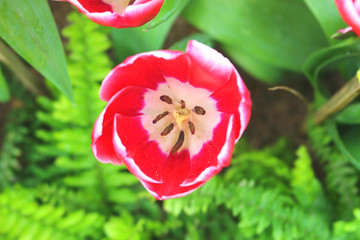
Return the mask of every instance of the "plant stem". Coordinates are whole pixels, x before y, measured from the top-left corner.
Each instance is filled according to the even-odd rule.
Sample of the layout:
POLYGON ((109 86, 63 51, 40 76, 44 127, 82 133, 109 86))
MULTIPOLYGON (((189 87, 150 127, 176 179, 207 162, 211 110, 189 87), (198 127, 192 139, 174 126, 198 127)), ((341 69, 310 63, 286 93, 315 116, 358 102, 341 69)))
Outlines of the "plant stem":
POLYGON ((355 75, 355 77, 341 88, 338 92, 334 94, 330 100, 326 103, 318 110, 315 113, 314 118, 314 122, 316 125, 321 123, 326 120, 326 119, 332 115, 333 115, 342 109, 346 106, 354 99, 360 94, 360 83, 359 79, 355 75))
POLYGON ((28 67, 26 65, 22 59, 9 47, 0 39, 0 61, 7 66, 24 86, 31 92, 36 95, 48 95, 46 90, 42 86, 41 88, 41 83, 38 76, 28 67))
POLYGON ((283 90, 288 92, 292 94, 301 100, 306 106, 308 109, 309 104, 308 100, 299 92, 296 90, 286 86, 275 86, 277 87, 268 88, 268 90, 273 91, 279 90, 283 90))

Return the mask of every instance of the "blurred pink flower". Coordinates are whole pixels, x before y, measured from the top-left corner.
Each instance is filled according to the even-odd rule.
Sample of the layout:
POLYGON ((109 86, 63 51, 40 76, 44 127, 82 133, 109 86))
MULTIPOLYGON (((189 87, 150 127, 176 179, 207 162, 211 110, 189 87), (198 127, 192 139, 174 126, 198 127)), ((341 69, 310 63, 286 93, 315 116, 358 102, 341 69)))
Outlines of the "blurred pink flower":
POLYGON ((78 8, 79 11, 85 14, 88 18, 94 22, 105 26, 109 26, 117 28, 121 28, 136 27, 141 26, 153 19, 157 15, 161 8, 164 0, 95 0, 64 0, 71 3, 78 8))
POLYGON ((125 164, 129 170, 138 178, 149 193, 159 200, 183 196, 189 194, 209 180, 224 167, 230 164, 234 146, 248 125, 251 113, 251 103, 250 94, 237 71, 227 58, 207 46, 193 40, 189 42, 185 53, 180 51, 164 50, 142 53, 128 58, 109 73, 103 82, 100 91, 100 98, 108 103, 105 109, 100 115, 94 126, 92 147, 94 154, 99 161, 118 165, 125 164))
POLYGON ((344 20, 349 26, 348 28, 342 29, 338 31, 344 34, 350 31, 351 31, 355 32, 360 38, 360 0, 335 0, 338 9, 340 14, 344 20))

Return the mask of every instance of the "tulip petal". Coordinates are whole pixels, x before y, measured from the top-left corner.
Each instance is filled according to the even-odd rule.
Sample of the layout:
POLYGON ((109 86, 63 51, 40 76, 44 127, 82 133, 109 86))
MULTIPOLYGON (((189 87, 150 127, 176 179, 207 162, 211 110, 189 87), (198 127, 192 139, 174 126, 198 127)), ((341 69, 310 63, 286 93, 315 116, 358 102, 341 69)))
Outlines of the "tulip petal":
POLYGON ((217 100, 217 110, 226 113, 234 114, 238 112, 239 110, 239 104, 241 100, 240 91, 239 93, 237 81, 235 72, 233 73, 229 81, 223 86, 218 89, 213 93, 212 93, 211 97, 217 100))
POLYGON ((218 52, 203 44, 193 40, 190 40, 187 46, 186 53, 191 60, 190 82, 193 86, 205 88, 211 91, 215 91, 216 90, 228 81, 234 70, 234 67, 228 59, 218 52))
POLYGON ((148 60, 140 57, 135 59, 132 64, 123 63, 117 66, 107 75, 102 84, 100 91, 100 99, 104 101, 109 101, 117 92, 121 91, 124 87, 129 86, 138 86, 147 88, 152 89, 156 89, 159 83, 166 82, 162 74, 159 70, 156 65, 152 63, 148 60))
POLYGON ((233 129, 234 125, 234 115, 226 114, 222 113, 221 120, 214 130, 212 140, 204 143, 202 148, 200 152, 191 158, 190 170, 186 179, 180 186, 187 186, 192 185, 199 182, 206 181, 210 179, 216 174, 225 166, 227 166, 230 162, 235 141, 235 133, 233 129))
POLYGON ((189 77, 190 61, 189 57, 181 51, 176 51, 160 50, 158 51, 154 51, 143 53, 138 54, 133 56, 126 59, 123 64, 133 64, 136 59, 142 58, 157 66, 159 70, 165 78, 171 77, 183 82, 189 81, 189 77))
POLYGON ((115 12, 113 8, 110 4, 107 4, 101 0, 66 0, 78 8, 79 11, 85 14, 88 18, 94 22, 102 25, 107 26, 118 28, 122 28, 137 27, 141 26, 152 19, 157 15, 161 8, 164 0, 136 0, 133 4, 126 7, 122 14, 115 12))
POLYGON ((163 170, 163 180, 162 184, 157 184, 151 183, 144 181, 141 182, 147 190, 157 199, 162 200, 176 197, 180 197, 186 195, 190 193, 205 183, 206 182, 199 182, 195 184, 187 186, 179 186, 185 179, 189 170, 190 162, 190 155, 188 151, 185 150, 175 154, 170 154, 165 163, 163 170))
POLYGON ((144 1, 145 0, 141 1, 136 1, 133 5, 129 5, 124 12, 122 21, 116 24, 118 28, 126 26, 127 27, 136 27, 141 26, 153 19, 159 12, 161 8, 164 1, 164 0, 150 0, 144 1))
POLYGON ((123 163, 123 159, 118 157, 115 152, 113 147, 112 146, 112 136, 113 134, 111 124, 112 126, 112 122, 108 122, 108 126, 103 126, 104 117, 105 109, 100 115, 96 121, 95 124, 92 136, 92 145, 91 145, 94 155, 97 159, 103 163, 111 163, 115 165, 122 165, 123 163))
POLYGON ((340 14, 346 23, 351 27, 352 27, 353 31, 360 37, 360 1, 358 0, 335 0, 338 9, 340 14))
POLYGON ((95 157, 100 161, 104 163, 112 163, 116 165, 122 165, 122 158, 117 157, 112 146, 113 132, 113 124, 114 118, 117 113, 120 113, 124 115, 131 116, 141 115, 140 111, 143 106, 143 100, 142 98, 147 89, 140 87, 135 87, 131 86, 123 89, 114 96, 110 101, 103 112, 100 115, 95 124, 92 136, 92 147, 95 157))
POLYGON ((114 142, 116 151, 119 155, 124 157, 124 163, 133 174, 145 181, 158 182, 162 182, 162 178, 163 173, 162 169, 166 159, 167 155, 161 151, 158 145, 155 141, 149 141, 149 137, 147 131, 142 126, 141 121, 139 116, 133 117, 124 116, 118 113, 115 118, 115 131, 114 135, 115 139, 114 142), (121 146, 119 143, 120 140, 121 146))

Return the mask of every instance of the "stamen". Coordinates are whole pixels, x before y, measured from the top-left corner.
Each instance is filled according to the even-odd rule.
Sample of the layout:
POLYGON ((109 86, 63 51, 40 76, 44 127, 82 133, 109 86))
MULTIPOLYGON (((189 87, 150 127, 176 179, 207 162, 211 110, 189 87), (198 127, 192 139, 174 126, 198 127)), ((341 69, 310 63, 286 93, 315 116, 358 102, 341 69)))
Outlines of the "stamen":
POLYGON ((171 98, 170 97, 166 95, 162 95, 160 98, 160 100, 169 104, 172 104, 173 103, 171 98))
POLYGON ((129 5, 132 5, 135 1, 136 0, 130 0, 129 5))
POLYGON ((190 131, 192 135, 195 134, 195 125, 191 122, 189 120, 188 124, 190 131))
POLYGON ((195 106, 193 110, 196 114, 201 115, 205 115, 206 111, 204 110, 205 109, 199 106, 195 106))
POLYGON ((165 136, 169 134, 173 129, 174 125, 172 122, 171 124, 166 127, 161 133, 161 136, 165 136))
POLYGON ((182 146, 184 142, 184 131, 181 131, 180 133, 177 141, 173 147, 171 151, 171 153, 174 153, 178 151, 182 146))
POLYGON ((154 125, 156 123, 163 118, 169 114, 169 113, 170 112, 166 111, 156 116, 156 117, 152 122, 154 125))
POLYGON ((186 101, 182 100, 180 101, 181 105, 181 108, 184 109, 186 107, 185 102, 186 101))

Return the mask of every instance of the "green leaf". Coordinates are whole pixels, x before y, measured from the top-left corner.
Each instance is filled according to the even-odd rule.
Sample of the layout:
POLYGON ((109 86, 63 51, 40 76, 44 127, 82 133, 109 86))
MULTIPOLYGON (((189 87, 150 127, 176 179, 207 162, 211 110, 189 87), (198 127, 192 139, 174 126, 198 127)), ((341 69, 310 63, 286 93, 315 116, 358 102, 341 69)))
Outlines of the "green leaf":
POLYGON ((169 19, 174 15, 178 15, 184 8, 189 2, 189 0, 165 0, 161 9, 157 16, 151 21, 146 25, 146 29, 151 29, 156 27, 169 19))
POLYGON ((340 29, 347 27, 347 26, 342 19, 336 7, 335 2, 334 0, 324 0, 320 1, 316 0, 304 0, 304 1, 307 5, 320 24, 327 38, 330 43, 335 43, 337 40, 332 39, 331 36, 335 33, 340 29))
POLYGON ((326 99, 326 91, 321 82, 320 73, 332 64, 339 63, 343 64, 346 63, 346 72, 350 73, 351 76, 355 75, 356 71, 360 65, 360 40, 353 40, 349 39, 348 41, 344 41, 332 46, 320 50, 312 54, 306 61, 303 66, 304 72, 308 78, 315 90, 316 104, 318 106, 324 103, 326 99), (350 71, 349 68, 353 68, 350 71))
POLYGON ((173 17, 160 26, 154 29, 146 30, 140 27, 136 28, 112 29, 112 38, 115 52, 117 60, 121 62, 126 58, 135 54, 161 49, 170 29, 172 25, 175 20, 176 16, 173 17))
POLYGON ((244 70, 250 73, 254 77, 261 80, 271 84, 279 82, 281 80, 286 78, 286 76, 290 74, 290 72, 274 66, 268 63, 261 60, 254 56, 243 51, 235 46, 228 45, 224 44, 223 47, 232 60, 241 65, 244 70))
POLYGON ((0 67, 0 102, 5 102, 9 101, 10 97, 10 93, 8 88, 7 85, 5 78, 3 75, 1 68, 1 65, 0 67))
POLYGON ((328 120, 326 124, 328 131, 330 135, 333 139, 336 145, 340 151, 349 161, 352 164, 358 169, 360 170, 360 150, 359 146, 360 136, 360 125, 351 125, 344 127, 340 128, 340 126, 336 126, 333 120, 328 120))
POLYGON ((348 106, 338 114, 337 114, 335 118, 336 122, 346 124, 360 124, 360 103, 355 103, 348 106))
POLYGON ((66 65, 66 61, 62 45, 59 34, 48 4, 46 0, 2 0, 0 3, 0 13, 1 17, 0 26, 0 37, 4 39, 12 48, 60 90, 72 101, 74 100, 66 65))
MULTIPOLYGON (((252 58, 278 68, 297 72, 301 72, 303 63, 310 54, 319 49, 328 45, 319 25, 303 1, 295 0, 289 0, 285 1, 279 0, 229 0, 225 1, 221 0, 193 0, 184 11, 184 16, 188 21, 207 34, 216 40, 228 46, 233 47, 238 51, 252 58)), ((227 47, 230 53, 232 48, 227 47)))

